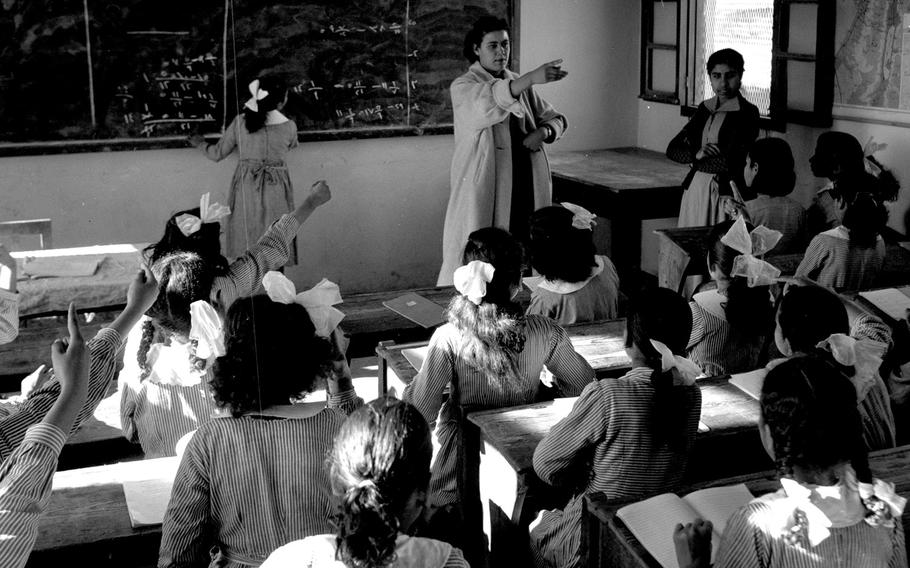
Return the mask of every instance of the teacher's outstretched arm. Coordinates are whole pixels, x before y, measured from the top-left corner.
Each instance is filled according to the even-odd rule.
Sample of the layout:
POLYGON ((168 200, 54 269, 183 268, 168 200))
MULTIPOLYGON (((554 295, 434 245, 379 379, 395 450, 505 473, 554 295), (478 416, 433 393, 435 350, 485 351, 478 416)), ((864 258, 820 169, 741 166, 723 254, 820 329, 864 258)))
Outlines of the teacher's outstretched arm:
POLYGON ((561 68, 562 59, 558 59, 544 64, 533 70, 511 81, 510 86, 510 91, 513 96, 517 98, 520 94, 535 84, 544 84, 560 80, 567 76, 568 72, 561 68))

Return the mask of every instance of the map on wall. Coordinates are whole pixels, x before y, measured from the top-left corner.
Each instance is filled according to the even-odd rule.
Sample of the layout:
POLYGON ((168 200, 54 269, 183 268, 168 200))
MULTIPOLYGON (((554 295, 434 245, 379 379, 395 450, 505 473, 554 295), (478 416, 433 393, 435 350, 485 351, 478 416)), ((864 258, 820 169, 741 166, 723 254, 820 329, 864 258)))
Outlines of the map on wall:
POLYGON ((910 110, 910 0, 838 0, 835 63, 835 103, 887 109, 910 110))

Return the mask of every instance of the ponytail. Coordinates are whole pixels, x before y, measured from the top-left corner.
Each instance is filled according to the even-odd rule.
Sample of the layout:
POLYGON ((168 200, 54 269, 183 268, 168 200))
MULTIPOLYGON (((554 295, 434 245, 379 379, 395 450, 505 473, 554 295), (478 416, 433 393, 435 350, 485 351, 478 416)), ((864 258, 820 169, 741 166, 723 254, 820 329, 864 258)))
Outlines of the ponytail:
POLYGON ((140 344, 137 353, 137 360, 140 371, 140 381, 145 380, 151 372, 151 367, 147 361, 147 356, 151 346, 155 333, 155 328, 153 320, 149 319, 142 323, 140 344))
POLYGON ((842 223, 849 230, 851 246, 866 249, 875 247, 879 236, 887 223, 888 213, 884 205, 876 200, 871 193, 863 192, 857 194, 847 206, 844 215, 842 223))
POLYGON ((338 532, 336 540, 338 551, 342 561, 350 568, 369 568, 387 566, 395 560, 395 544, 399 530, 399 522, 395 514, 390 511, 376 485, 370 480, 364 480, 360 484, 350 487, 342 498, 340 507, 338 532))

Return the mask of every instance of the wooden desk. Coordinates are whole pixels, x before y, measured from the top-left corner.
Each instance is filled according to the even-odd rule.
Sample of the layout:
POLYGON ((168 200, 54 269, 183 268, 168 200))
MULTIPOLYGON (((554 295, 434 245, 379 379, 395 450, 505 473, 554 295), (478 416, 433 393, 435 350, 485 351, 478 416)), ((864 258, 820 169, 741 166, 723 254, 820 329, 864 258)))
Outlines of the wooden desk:
POLYGON ((54 477, 52 495, 48 507, 39 524, 38 536, 27 566, 67 565, 78 559, 80 565, 97 567, 154 566, 157 559, 161 536, 161 525, 135 529, 131 528, 122 482, 126 480, 160 479, 173 480, 179 461, 174 457, 131 462, 58 472, 54 477))
MULTIPOLYGON (((468 415, 468 419, 480 429, 481 439, 480 480, 485 532, 489 537, 493 558, 504 558, 527 540, 527 527, 538 509, 554 506, 552 495, 559 492, 541 481, 533 470, 533 453, 539 443, 555 424, 567 415, 575 402, 573 397, 530 405, 477 412, 468 415)), ((690 480, 710 479, 768 469, 773 465, 762 448, 757 428, 760 410, 758 402, 730 383, 726 377, 699 380, 702 396, 701 422, 687 476, 690 480), (725 456, 723 460, 716 460, 717 455, 725 456)))
MULTIPOLYGON (((690 227, 684 228, 657 229, 653 232, 659 236, 658 275, 659 286, 681 291, 686 275, 707 275, 707 239, 712 227, 690 227)), ((886 287, 910 284, 910 251, 898 243, 888 243, 883 267, 877 278, 876 287, 886 287)), ((768 254, 766 260, 781 270, 782 275, 789 276, 795 273, 804 255, 800 253, 781 255, 768 254)))
POLYGON ((11 252, 11 256, 17 260, 19 275, 18 287, 20 295, 20 317, 30 317, 65 313, 70 302, 75 302, 80 311, 100 311, 120 308, 125 304, 126 292, 140 264, 140 254, 145 244, 117 244, 109 245, 11 252), (33 279, 23 278, 22 267, 26 258, 58 260, 63 264, 68 259, 99 260, 98 268, 93 276, 39 278, 33 279))
MULTIPOLYGON (((630 362, 624 350, 624 341, 625 319, 571 325, 565 327, 576 351, 583 356, 600 376, 620 374, 629 368, 630 362)), ((388 392, 388 372, 390 368, 398 378, 402 387, 410 383, 419 370, 413 367, 403 354, 403 350, 427 346, 427 341, 398 344, 383 341, 379 343, 375 350, 379 360, 379 393, 388 392)))
POLYGON ((554 151, 548 155, 553 181, 554 202, 568 201, 582 206, 594 213, 611 220, 611 258, 617 267, 624 289, 635 289, 640 274, 641 258, 641 220, 678 216, 683 189, 681 184, 688 171, 688 167, 670 160, 660 153, 637 148, 617 148, 604 150, 563 152, 554 151))
MULTIPOLYGON (((633 536, 626 526, 616 515, 616 511, 629 502, 612 501, 605 499, 601 493, 586 496, 586 506, 588 514, 588 525, 586 534, 588 555, 588 567, 603 567, 661 568, 658 564, 633 536)), ((873 452, 870 456, 871 469, 876 477, 895 483, 897 491, 906 496, 910 490, 910 445, 897 448, 873 452)), ((693 485, 677 492, 680 496, 707 487, 744 483, 756 497, 781 488, 775 471, 765 471, 743 476, 720 479, 693 485)), ((910 529, 910 510, 905 509, 902 520, 906 531, 910 529)), ((668 541, 673 536, 668 534, 668 541)))

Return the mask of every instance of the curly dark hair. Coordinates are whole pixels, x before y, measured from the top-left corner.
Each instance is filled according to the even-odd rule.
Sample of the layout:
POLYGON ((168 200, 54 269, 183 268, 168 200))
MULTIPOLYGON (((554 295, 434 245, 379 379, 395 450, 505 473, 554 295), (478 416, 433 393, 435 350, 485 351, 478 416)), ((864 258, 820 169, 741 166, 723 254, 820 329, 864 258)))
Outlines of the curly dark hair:
POLYGON ((235 418, 248 411, 280 404, 288 404, 292 398, 299 398, 315 389, 319 381, 331 372, 335 351, 330 341, 316 335, 314 326, 305 308, 297 304, 285 304, 274 302, 266 296, 255 296, 240 299, 234 302, 228 311, 225 324, 225 355, 215 360, 210 387, 218 405, 229 409, 235 418))
POLYGON ((148 245, 143 251, 148 265, 151 266, 163 257, 172 253, 184 251, 193 252, 205 259, 218 275, 226 274, 228 269, 228 262, 221 253, 220 234, 220 222, 203 223, 198 231, 188 236, 184 235, 177 223, 177 218, 185 214, 200 216, 200 209, 196 207, 175 213, 168 219, 163 236, 158 242, 148 245))
POLYGON ((463 56, 471 63, 477 62, 478 57, 474 51, 481 44, 484 36, 488 33, 502 31, 509 33, 509 24, 503 19, 490 16, 485 16, 478 19, 466 35, 463 44, 463 56))
MULTIPOLYGON (((861 192, 855 194, 846 206, 842 222, 843 226, 849 230, 849 239, 850 245, 859 248, 874 248, 877 244, 879 236, 887 224, 888 218, 888 211, 884 204, 877 200, 872 193, 861 192)), ((874 180, 877 178, 868 174, 863 174, 867 179, 874 180)), ((838 181, 838 186, 842 184, 838 181)))
POLYGON ((692 326, 692 314, 688 304, 678 293, 665 288, 655 288, 644 291, 630 301, 626 332, 626 347, 634 346, 645 356, 647 364, 653 370, 650 379, 654 392, 654 425, 655 440, 675 448, 683 448, 686 442, 685 426, 687 411, 678 401, 679 390, 673 388, 673 372, 662 372, 661 356, 651 343, 652 339, 663 343, 676 355, 685 355, 692 326))
POLYGON ((338 431, 328 462, 333 493, 339 500, 338 510, 334 520, 337 528, 337 548, 340 559, 347 567, 368 568, 387 566, 395 560, 395 541, 399 533, 408 528, 400 526, 399 518, 415 491, 425 491, 429 483, 432 448, 429 428, 421 413, 413 405, 391 398, 379 398, 353 412, 338 431))
POLYGON ((530 218, 530 239, 529 246, 532 267, 548 280, 561 280, 567 282, 580 282, 590 277, 592 268, 596 266, 594 245, 591 230, 572 227, 573 213, 562 206, 548 206, 535 211, 530 218))
POLYGON ((511 234, 502 229, 490 227, 470 233, 463 257, 464 265, 476 259, 491 264, 496 270, 480 305, 476 305, 464 296, 456 295, 451 301, 446 312, 448 320, 460 333, 464 340, 460 355, 472 366, 485 375, 491 385, 501 389, 506 384, 513 384, 519 377, 516 357, 523 349, 525 340, 523 310, 512 298, 513 287, 519 284, 524 263, 522 246, 511 234))
MULTIPOLYGON (((713 226, 708 238, 708 258, 709 264, 717 267, 731 281, 726 291, 727 300, 724 305, 725 315, 733 330, 745 336, 762 337, 772 331, 774 311, 768 286, 749 287, 745 277, 731 275, 735 258, 741 253, 725 245, 721 240, 733 224, 731 220, 713 226)), ((751 232, 753 227, 747 223, 747 228, 751 232)))

